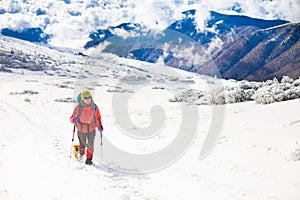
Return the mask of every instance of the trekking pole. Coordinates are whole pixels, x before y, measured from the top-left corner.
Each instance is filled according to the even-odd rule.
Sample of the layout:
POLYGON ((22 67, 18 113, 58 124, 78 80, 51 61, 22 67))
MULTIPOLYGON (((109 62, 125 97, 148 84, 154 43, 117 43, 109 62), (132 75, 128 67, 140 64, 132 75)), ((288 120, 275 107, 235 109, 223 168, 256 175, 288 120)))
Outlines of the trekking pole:
POLYGON ((102 143, 103 145, 102 140, 102 131, 100 130, 99 129, 100 133, 100 137, 101 151, 101 161, 103 161, 103 148, 102 143))
POLYGON ((100 131, 100 143, 102 147, 102 131, 100 131))
POLYGON ((74 139, 75 131, 75 127, 76 127, 74 123, 72 138, 72 142, 71 145, 70 156, 68 157, 70 157, 68 166, 70 167, 71 158, 72 154, 72 151, 74 139))

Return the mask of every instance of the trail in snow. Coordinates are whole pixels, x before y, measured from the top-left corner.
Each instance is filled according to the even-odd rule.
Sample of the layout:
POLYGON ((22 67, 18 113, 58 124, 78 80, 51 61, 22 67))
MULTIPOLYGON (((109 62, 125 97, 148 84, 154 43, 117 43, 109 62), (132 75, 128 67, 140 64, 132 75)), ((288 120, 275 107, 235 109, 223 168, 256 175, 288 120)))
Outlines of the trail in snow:
MULTIPOLYGON (((195 80, 191 88, 205 88, 203 77, 177 70, 170 74, 168 70, 159 66, 123 59, 115 59, 109 56, 102 60, 88 60, 90 64, 73 55, 48 51, 43 46, 43 52, 56 59, 60 68, 59 72, 48 70, 49 73, 22 71, 15 68, 14 73, 0 73, 0 124, 0 199, 87 199, 138 200, 142 199, 161 200, 171 199, 175 200, 188 199, 193 200, 204 199, 213 200, 217 199, 234 200, 277 200, 281 199, 300 200, 300 163, 296 153, 300 149, 299 144, 300 117, 299 112, 300 100, 296 100, 266 105, 259 105, 252 102, 226 105, 224 125, 222 123, 222 132, 212 152, 204 160, 199 160, 200 150, 211 126, 212 110, 210 106, 198 106, 199 124, 196 135, 188 149, 176 162, 153 173, 135 174, 122 171, 122 165, 113 167, 95 158, 96 166, 87 166, 78 162, 72 157, 70 169, 68 165, 73 125, 68 121, 74 106, 71 99, 79 88, 78 84, 83 82, 87 78, 94 90, 94 98, 102 112, 104 127, 104 138, 127 153, 145 154, 162 149, 175 138, 181 123, 181 104, 168 102, 172 93, 169 89, 184 91, 185 81, 180 85, 175 80, 195 80), (123 133, 116 120, 116 114, 127 114, 113 110, 113 98, 131 94, 128 106, 128 112, 136 127, 147 127, 151 120, 151 108, 158 104, 163 108, 166 120, 161 132, 147 139, 138 140, 123 133)), ((26 43, 15 44, 11 47, 34 53, 31 47, 26 43)), ((104 157, 110 155, 104 142, 103 149, 104 157)), ((134 128, 130 123, 129 130, 134 128)), ((115 101, 121 105, 123 101, 115 101)), ((99 139, 97 134, 96 145, 99 139)), ((232 84, 225 81, 224 84, 232 84)))
MULTIPOLYGON (((71 164, 71 168, 68 168, 69 151, 71 132, 62 130, 55 127, 59 122, 55 122, 55 113, 50 112, 52 107, 50 103, 43 108, 24 101, 23 97, 8 94, 10 90, 8 87, 7 90, 2 92, 6 95, 5 101, 1 99, 0 103, 2 124, 1 132, 3 137, 1 137, 1 150, 2 154, 1 163, 1 178, 6 187, 1 188, 1 195, 6 199, 71 199, 95 198, 95 191, 98 197, 109 199, 119 198, 129 193, 133 192, 135 196, 140 196, 139 190, 131 186, 127 185, 125 178, 122 178, 123 174, 119 172, 100 165, 95 168, 83 165, 72 158, 71 164)), ((3 81, 2 86, 10 83, 10 81, 3 81)), ((63 120, 68 123, 68 116, 63 120)), ((21 89, 25 85, 19 85, 21 89)), ((69 124, 63 123, 67 126, 71 127, 69 124)), ((133 179, 140 177, 130 177, 133 179)))
MULTIPOLYGON (((198 159, 200 148, 206 135, 205 124, 201 125, 199 134, 193 145, 186 155, 171 167, 153 174, 138 175, 128 174, 106 166, 96 160, 97 167, 86 166, 72 158, 71 167, 68 169, 69 149, 71 142, 72 125, 67 120, 73 108, 73 103, 54 102, 54 99, 72 96, 72 89, 66 89, 48 85, 52 82, 64 82, 64 78, 59 81, 53 78, 34 76, 19 75, 14 81, 12 88, 10 79, 1 82, 2 93, 5 98, 0 98, 1 132, 1 145, 0 174, 1 178, 0 195, 5 199, 27 199, 31 198, 56 199, 80 199, 84 198, 125 199, 180 199, 184 198, 195 199, 202 197, 209 199, 223 198, 228 199, 276 199, 287 198, 297 200, 300 185, 298 177, 299 163, 285 160, 294 144, 298 139, 299 123, 293 123, 300 117, 295 107, 299 106, 299 100, 264 106, 252 103, 234 104, 227 106, 226 121, 221 138, 212 154, 202 161, 198 159), (24 89, 34 89, 40 93, 36 95, 10 95, 11 92, 20 92, 24 89), (30 103, 23 100, 27 98, 31 99, 30 103), (263 184, 267 184, 267 187, 259 187, 263 184), (30 79, 38 81, 29 81, 25 81, 30 79)), ((114 130, 109 109, 104 109, 104 118, 107 124, 105 134, 110 134, 110 130, 114 130)), ((200 111, 200 118, 205 121, 209 119, 210 111, 209 106, 201 106, 200 111)), ((16 76, 1 73, 1 77, 16 76)))

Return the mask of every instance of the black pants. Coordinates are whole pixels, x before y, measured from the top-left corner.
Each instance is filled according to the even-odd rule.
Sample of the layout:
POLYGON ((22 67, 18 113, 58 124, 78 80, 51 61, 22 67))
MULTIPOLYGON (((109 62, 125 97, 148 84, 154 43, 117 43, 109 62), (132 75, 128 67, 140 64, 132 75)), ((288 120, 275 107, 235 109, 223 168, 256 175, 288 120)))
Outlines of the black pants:
POLYGON ((77 132, 80 145, 80 147, 79 151, 81 155, 85 154, 85 148, 87 152, 86 156, 87 158, 88 159, 92 159, 92 157, 94 149, 94 146, 95 132, 96 134, 95 130, 93 131, 88 133, 84 133, 79 131, 77 132))

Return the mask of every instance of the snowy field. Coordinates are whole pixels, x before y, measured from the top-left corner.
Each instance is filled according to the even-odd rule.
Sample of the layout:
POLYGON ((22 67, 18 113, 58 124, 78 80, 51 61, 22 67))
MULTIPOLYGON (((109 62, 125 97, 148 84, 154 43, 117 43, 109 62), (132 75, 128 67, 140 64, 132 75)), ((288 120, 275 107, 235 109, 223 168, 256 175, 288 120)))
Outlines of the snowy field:
MULTIPOLYGON (((27 62, 44 63, 44 70, 35 71, 18 68, 10 69, 12 73, 0 72, 0 117, 1 121, 0 132, 0 199, 10 200, 37 199, 62 200, 66 199, 149 200, 180 200, 184 199, 195 200, 203 199, 210 200, 300 200, 300 99, 262 105, 252 101, 217 106, 221 113, 215 113, 213 105, 193 105, 188 102, 169 102, 173 97, 189 89, 211 90, 209 84, 219 82, 215 79, 165 67, 136 61, 116 58, 110 54, 94 59, 61 52, 14 39, 9 39, 1 36, 0 50, 8 52, 13 51, 15 56, 26 55, 27 62), (95 101, 100 109, 104 127, 104 139, 102 149, 98 133, 96 139, 95 166, 87 166, 76 161, 74 157, 69 159, 73 126, 68 120, 75 106, 73 99, 82 88, 90 88, 93 92, 95 101), (213 142, 204 158, 200 153, 205 145, 209 134, 215 134, 216 138, 213 142), (174 151, 164 152, 170 144, 176 144, 174 151), (187 137, 176 138, 181 133, 187 137), (149 156, 148 163, 141 163, 149 156), (120 150, 120 154, 112 152, 116 149, 120 150), (214 115, 222 116, 219 121, 214 115), (154 158, 148 155, 158 155, 154 158)), ((231 87, 235 82, 222 80, 220 83, 231 87)))

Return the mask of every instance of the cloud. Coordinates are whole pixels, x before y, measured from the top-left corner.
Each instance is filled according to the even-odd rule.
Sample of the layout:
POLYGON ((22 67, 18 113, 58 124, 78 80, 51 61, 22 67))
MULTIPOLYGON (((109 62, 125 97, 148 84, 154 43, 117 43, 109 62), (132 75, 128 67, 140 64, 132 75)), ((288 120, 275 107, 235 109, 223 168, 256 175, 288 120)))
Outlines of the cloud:
POLYGON ((0 15, 0 23, 1 27, 5 28, 9 28, 15 31, 21 31, 28 28, 32 27, 32 22, 30 18, 30 17, 22 15, 23 14, 17 13, 12 16, 11 14, 6 13, 2 15, 0 15))
MULTIPOLYGON (((111 26, 116 26, 122 23, 128 22, 140 24, 144 28, 155 30, 158 32, 177 20, 181 20, 183 16, 181 12, 191 9, 197 9, 195 22, 199 31, 205 30, 205 22, 209 17, 210 10, 228 14, 235 14, 246 15, 252 17, 268 19, 283 19, 291 21, 300 21, 300 0, 226 0, 226 4, 223 0, 159 0, 115 0, 105 1, 83 0, 74 0, 67 4, 65 1, 49 0, 30 1, 16 0, 0 1, 0 8, 4 14, 0 14, 0 29, 9 27, 15 30, 21 30, 30 27, 42 27, 49 34, 53 34, 55 38, 51 41, 53 45, 61 42, 66 45, 73 40, 78 41, 73 44, 78 47, 82 47, 83 40, 87 39, 90 33, 98 29, 105 29, 111 26), (43 10, 45 14, 40 16, 35 12, 39 9, 43 10), (79 13, 75 16, 69 13, 79 13)), ((129 36, 123 33, 121 34, 129 36)))
POLYGON ((271 19, 281 19, 291 21, 300 21, 300 16, 299 12, 300 6, 299 0, 241 0, 226 0, 226 4, 221 0, 211 1, 207 0, 203 0, 199 5, 206 5, 209 9, 225 13, 231 14, 241 14, 252 17, 256 18, 271 19), (238 6, 241 12, 238 13, 232 8, 238 6))
POLYGON ((10 0, 8 2, 7 0, 6 8, 7 12, 12 13, 18 13, 22 11, 22 9, 21 5, 18 1, 10 0))
POLYGON ((160 59, 159 58, 158 62, 161 63, 163 59, 168 57, 171 53, 175 58, 184 60, 184 65, 189 66, 198 66, 208 62, 211 61, 211 55, 216 52, 222 48, 223 44, 222 40, 218 38, 214 38, 207 46, 200 46, 196 43, 190 42, 191 43, 186 43, 183 45, 171 45, 165 44, 163 47, 164 52, 160 59))
POLYGON ((53 35, 53 37, 49 42, 50 44, 54 46, 63 47, 76 48, 84 46, 87 41, 88 41, 89 37, 89 31, 81 28, 84 26, 81 22, 77 22, 74 20, 70 20, 70 19, 66 21, 71 21, 70 23, 66 22, 65 23, 61 23, 49 24, 45 30, 45 33, 52 35, 53 35))
POLYGON ((138 37, 140 34, 134 31, 127 31, 123 29, 117 28, 119 29, 115 29, 111 31, 113 34, 121 37, 125 39, 129 38, 138 37))
POLYGON ((199 5, 200 6, 196 7, 195 19, 196 27, 198 32, 202 32, 206 31, 207 27, 206 26, 206 20, 210 18, 210 14, 209 9, 208 10, 205 6, 199 5))

